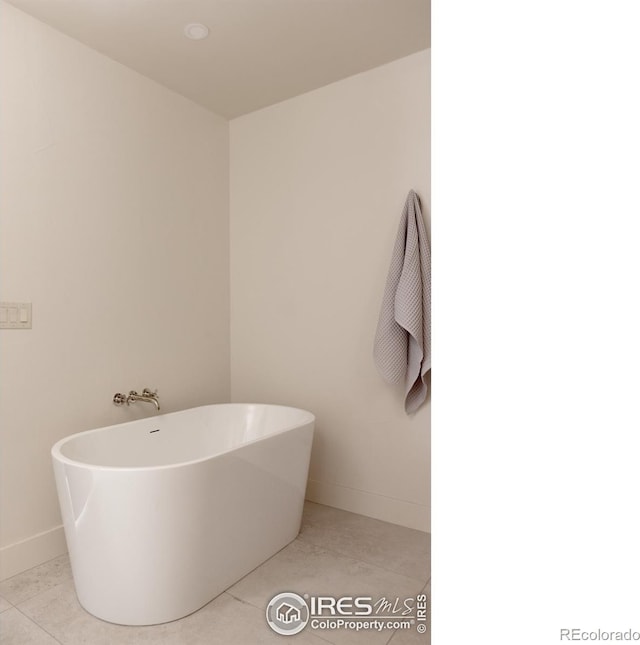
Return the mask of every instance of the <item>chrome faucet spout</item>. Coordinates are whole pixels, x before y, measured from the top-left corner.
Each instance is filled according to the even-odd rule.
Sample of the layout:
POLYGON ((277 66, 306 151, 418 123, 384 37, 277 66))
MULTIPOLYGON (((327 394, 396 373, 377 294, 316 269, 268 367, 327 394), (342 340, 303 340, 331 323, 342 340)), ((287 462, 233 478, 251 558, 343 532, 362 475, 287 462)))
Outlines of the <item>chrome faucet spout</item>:
POLYGON ((156 406, 158 412, 160 409, 159 402, 157 392, 152 392, 145 388, 143 391, 142 395, 138 395, 136 391, 130 391, 130 392, 127 398, 127 404, 138 401, 152 403, 156 406))
POLYGON ((153 402, 156 406, 156 407, 159 412, 160 408, 158 394, 157 389, 153 392, 147 388, 143 388, 142 396, 146 402, 153 402))
POLYGON ((159 400, 155 397, 138 395, 129 395, 129 402, 134 402, 138 401, 152 403, 156 406, 158 412, 160 409, 159 400))

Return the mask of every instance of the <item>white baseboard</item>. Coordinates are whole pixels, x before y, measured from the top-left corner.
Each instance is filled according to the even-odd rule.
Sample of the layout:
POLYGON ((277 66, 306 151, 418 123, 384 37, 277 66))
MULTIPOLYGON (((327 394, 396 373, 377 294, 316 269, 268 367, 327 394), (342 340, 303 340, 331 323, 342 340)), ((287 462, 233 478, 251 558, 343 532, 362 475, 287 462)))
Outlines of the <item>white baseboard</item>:
POLYGON ((427 506, 384 496, 378 494, 314 480, 309 480, 307 485, 306 498, 310 501, 338 508, 418 530, 428 532, 430 528, 429 510, 427 506))
POLYGON ((63 526, 61 525, 54 528, 13 544, 0 548, 0 580, 4 580, 67 552, 67 548, 63 526))

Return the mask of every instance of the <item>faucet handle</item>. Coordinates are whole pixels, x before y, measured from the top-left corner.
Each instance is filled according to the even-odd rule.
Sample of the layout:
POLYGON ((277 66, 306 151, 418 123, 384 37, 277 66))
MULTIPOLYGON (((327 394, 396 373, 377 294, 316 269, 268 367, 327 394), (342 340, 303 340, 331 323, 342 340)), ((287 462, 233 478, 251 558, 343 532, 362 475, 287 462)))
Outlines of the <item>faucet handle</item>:
POLYGON ((156 390, 152 392, 149 388, 144 388, 142 394, 144 396, 155 398, 158 398, 158 391, 156 387, 156 390))
POLYGON ((128 402, 127 400, 127 396, 121 393, 116 393, 113 398, 113 403, 117 405, 123 405, 128 402))

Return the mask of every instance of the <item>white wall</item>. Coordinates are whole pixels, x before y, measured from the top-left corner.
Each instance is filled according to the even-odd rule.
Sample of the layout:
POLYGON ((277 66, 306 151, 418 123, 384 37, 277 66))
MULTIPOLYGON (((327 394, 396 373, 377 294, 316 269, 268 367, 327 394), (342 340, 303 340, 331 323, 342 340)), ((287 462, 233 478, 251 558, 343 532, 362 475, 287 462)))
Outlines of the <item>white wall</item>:
POLYGON ((309 499, 424 530, 429 529, 430 405, 426 405, 411 419, 404 414, 400 390, 387 386, 374 369, 372 349, 378 314, 399 219, 407 192, 414 187, 427 207, 430 203, 429 51, 422 52, 231 121, 231 392, 233 401, 258 401, 290 404, 314 411, 317 421, 308 494, 309 499))
POLYGON ((1 2, 0 5, 0 171, 0 272, 2 301, 33 301, 33 330, 0 330, 0 426, 2 434, 0 544, 3 577, 65 551, 49 454, 51 444, 67 434, 152 413, 146 404, 119 409, 110 402, 115 391, 158 387, 163 410, 168 411, 229 399, 228 122, 1 2))
POLYGON ((429 405, 412 418, 404 416, 401 392, 384 384, 373 367, 371 348, 391 250, 406 191, 414 187, 429 205, 428 51, 414 55, 232 121, 232 173, 229 179, 229 127, 226 121, 0 1, 0 299, 33 302, 33 330, 0 330, 0 579, 65 551, 49 453, 51 445, 66 434, 151 414, 147 405, 117 408, 110 402, 114 392, 157 386, 164 412, 211 402, 250 400, 298 405, 314 411, 318 418, 308 498, 423 530, 429 528, 429 405), (229 185, 231 189, 232 366, 229 385, 229 185))

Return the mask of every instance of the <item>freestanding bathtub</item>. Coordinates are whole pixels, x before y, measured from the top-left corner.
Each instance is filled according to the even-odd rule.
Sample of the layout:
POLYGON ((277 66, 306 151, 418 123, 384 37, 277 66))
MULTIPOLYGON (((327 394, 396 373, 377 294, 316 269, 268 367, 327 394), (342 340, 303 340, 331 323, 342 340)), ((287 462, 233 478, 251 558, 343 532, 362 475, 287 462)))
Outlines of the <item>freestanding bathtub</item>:
POLYGON ((82 607, 100 619, 124 625, 148 625, 172 621, 196 611, 294 539, 299 533, 315 418, 310 412, 284 406, 248 404, 221 404, 200 407, 74 434, 56 443, 52 449, 55 476, 76 591, 82 607))

